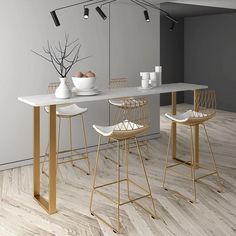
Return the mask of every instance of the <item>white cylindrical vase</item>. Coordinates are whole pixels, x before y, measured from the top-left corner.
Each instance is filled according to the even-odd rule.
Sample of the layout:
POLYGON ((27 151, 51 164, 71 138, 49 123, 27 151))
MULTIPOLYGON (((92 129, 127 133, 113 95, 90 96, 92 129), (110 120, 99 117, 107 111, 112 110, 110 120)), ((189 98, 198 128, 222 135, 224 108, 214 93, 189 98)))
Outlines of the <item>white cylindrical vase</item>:
POLYGON ((158 76, 159 76, 157 72, 150 72, 150 83, 152 87, 157 87, 157 80, 158 76))
POLYGON ((155 66, 155 73, 156 71, 158 75, 157 78, 157 87, 160 87, 162 84, 162 66, 155 66))

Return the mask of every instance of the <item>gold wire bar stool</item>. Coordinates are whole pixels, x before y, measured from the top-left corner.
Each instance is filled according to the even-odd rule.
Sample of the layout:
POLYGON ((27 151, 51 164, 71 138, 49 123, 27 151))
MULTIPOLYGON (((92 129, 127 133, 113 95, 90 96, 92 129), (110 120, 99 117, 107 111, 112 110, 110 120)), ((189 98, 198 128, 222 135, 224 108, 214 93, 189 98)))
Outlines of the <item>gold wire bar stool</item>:
POLYGON ((172 129, 169 138, 166 160, 164 171, 163 182, 162 184, 165 189, 168 190, 165 186, 167 171, 172 172, 172 174, 183 177, 188 180, 192 181, 193 187, 193 191, 194 199, 189 199, 182 195, 184 198, 188 199, 191 203, 196 202, 197 195, 196 190, 196 182, 200 182, 204 178, 212 175, 216 175, 219 188, 217 191, 219 193, 223 191, 223 184, 218 171, 212 148, 207 131, 205 123, 216 115, 216 96, 215 91, 206 89, 202 90, 195 90, 195 111, 191 110, 186 111, 185 113, 174 115, 167 113, 164 115, 173 122, 184 125, 189 126, 190 130, 190 151, 191 153, 189 161, 181 161, 175 160, 179 163, 173 164, 169 164, 169 155, 172 137, 172 129), (201 125, 203 127, 209 149, 211 155, 212 167, 205 166, 197 163, 194 157, 194 148, 193 133, 192 129, 197 125, 201 125), (172 169, 181 165, 190 167, 190 176, 182 174, 178 171, 172 169), (197 177, 196 172, 197 168, 199 170, 200 168, 205 170, 209 172, 209 173, 202 175, 197 177))
MULTIPOLYGON (((121 111, 119 110, 123 110, 123 112, 126 112, 129 107, 126 107, 124 103, 125 100, 127 99, 131 99, 135 100, 135 98, 131 97, 120 97, 122 98, 110 99, 109 101, 109 105, 115 108, 115 114, 113 118, 112 125, 119 123, 119 115, 118 115, 121 111)), ((110 80, 109 88, 112 89, 119 88, 123 88, 128 87, 128 79, 126 78, 114 78, 110 80)), ((142 147, 142 151, 145 153, 144 157, 147 161, 149 158, 149 146, 148 139, 146 138, 141 142, 140 143, 140 147, 142 147), (145 146, 145 150, 144 148, 145 146)), ((128 145, 129 147, 129 153, 131 153, 137 155, 139 154, 133 151, 132 150, 137 147, 136 146, 135 143, 133 143, 128 145)), ((115 161, 108 157, 107 152, 108 154, 108 150, 106 149, 104 157, 115 163, 117 163, 115 161)), ((121 143, 121 150, 124 151, 124 143, 121 143)), ((113 144, 112 139, 109 139, 109 143, 112 144, 113 144)), ((125 153, 123 152, 122 152, 123 154, 125 153)))
MULTIPOLYGON (((73 167, 77 168, 83 172, 88 175, 90 174, 90 164, 88 156, 87 143, 86 133, 85 128, 83 114, 89 109, 85 108, 81 108, 75 104, 72 104, 68 105, 63 105, 57 106, 56 110, 56 114, 59 120, 58 134, 57 145, 57 164, 61 164, 71 162, 73 167), (84 141, 85 153, 81 154, 79 152, 79 149, 73 148, 72 131, 72 118, 78 116, 81 118, 82 127, 83 139, 84 141), (67 150, 59 150, 60 143, 61 123, 62 119, 68 119, 69 121, 69 130, 70 148, 67 150), (74 163, 74 162, 87 159, 88 171, 84 170, 84 169, 74 163), (68 154, 66 153, 70 153, 69 155, 65 156, 62 158, 67 160, 59 161, 59 154, 68 154), (69 160, 67 159, 69 156, 69 160), (77 157, 80 156, 81 155, 81 157, 77 157)), ((54 93, 57 87, 58 87, 60 83, 56 82, 52 82, 54 83, 49 83, 48 88, 48 92, 50 93, 54 93)), ((47 146, 45 156, 42 166, 42 173, 48 176, 47 172, 45 170, 45 163, 47 158, 49 157, 48 152, 48 144, 47 146)), ((49 110, 49 107, 45 107, 45 110, 48 114, 49 110)), ((70 83, 66 84, 70 87, 70 83)))
POLYGON ((152 216, 153 219, 157 218, 155 206, 146 170, 144 164, 138 140, 137 140, 136 136, 148 130, 150 126, 149 118, 149 114, 147 106, 147 101, 145 98, 141 98, 131 99, 127 98, 124 102, 124 106, 128 108, 126 113, 121 110, 118 115, 122 121, 114 125, 110 126, 103 126, 93 125, 93 127, 99 135, 95 169, 93 179, 91 196, 90 203, 90 211, 93 216, 95 216, 107 225, 112 228, 114 233, 119 233, 121 228, 120 215, 120 207, 131 202, 136 204, 152 216), (106 137, 114 140, 117 144, 117 160, 116 164, 117 176, 117 180, 112 182, 107 183, 102 185, 97 185, 96 180, 100 156, 100 146, 102 137, 106 137), (129 170, 128 153, 128 140, 134 139, 147 186, 145 187, 141 186, 130 178, 129 170), (117 225, 116 227, 111 224, 93 209, 93 200, 95 192, 99 194, 108 200, 112 203, 116 205, 117 209, 116 218, 117 216, 117 225), (120 146, 122 142, 124 143, 125 153, 125 160, 126 178, 121 178, 120 155, 121 150, 120 146), (105 193, 100 189, 112 185, 117 185, 117 197, 112 197, 105 193), (152 203, 153 211, 151 211, 136 201, 144 198, 150 198, 152 203), (121 199, 121 186, 119 185, 123 182, 126 182, 127 188, 127 196, 128 200, 121 199), (130 191, 131 185, 137 188, 144 193, 136 197, 132 197, 130 191))

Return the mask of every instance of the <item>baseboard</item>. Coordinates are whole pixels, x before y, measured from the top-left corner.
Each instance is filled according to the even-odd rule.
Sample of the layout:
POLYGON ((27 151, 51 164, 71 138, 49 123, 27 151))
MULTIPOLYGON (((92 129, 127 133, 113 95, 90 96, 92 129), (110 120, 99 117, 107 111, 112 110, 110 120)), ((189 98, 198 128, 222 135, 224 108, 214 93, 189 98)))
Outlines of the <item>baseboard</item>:
MULTIPOLYGON (((0 171, 5 171, 3 170, 11 169, 24 166, 32 165, 33 161, 33 157, 29 158, 13 162, 2 164, 0 166, 0 171)), ((147 140, 155 139, 160 137, 160 133, 153 133, 155 134, 151 134, 139 137, 138 139, 141 141, 147 138, 149 139, 147 140)), ((96 151, 97 145, 92 146, 88 147, 88 152, 92 152, 96 151)), ((108 147, 107 143, 103 143, 105 144, 101 144, 101 149, 106 149, 108 147)), ((43 160, 44 156, 41 156, 41 161, 43 160)), ((78 150, 80 150, 79 148, 78 150)), ((81 150, 83 150, 82 148, 81 150)))

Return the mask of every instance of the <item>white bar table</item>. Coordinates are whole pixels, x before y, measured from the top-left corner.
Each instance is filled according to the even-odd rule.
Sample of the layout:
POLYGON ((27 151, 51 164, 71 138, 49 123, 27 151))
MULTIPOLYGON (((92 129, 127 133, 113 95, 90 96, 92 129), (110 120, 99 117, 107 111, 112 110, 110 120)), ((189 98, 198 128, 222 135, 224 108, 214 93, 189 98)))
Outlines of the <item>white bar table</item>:
MULTIPOLYGON (((208 86, 183 83, 175 83, 171 84, 165 84, 160 87, 147 90, 141 90, 136 87, 132 87, 101 90, 101 94, 94 96, 75 96, 69 99, 58 99, 52 94, 30 96, 22 97, 18 97, 18 100, 33 107, 33 198, 50 214, 56 213, 56 164, 56 105, 60 105, 67 104, 85 102, 93 102, 115 98, 131 96, 141 96, 156 95, 164 93, 172 93, 172 113, 176 115, 176 93, 184 91, 193 91, 195 95, 196 90, 208 88, 206 87, 208 86), (49 106, 49 174, 48 197, 48 201, 40 195, 40 108, 45 106, 49 106)), ((199 127, 195 128, 194 156, 198 163, 199 157, 199 127)), ((176 124, 172 122, 172 130, 173 134, 172 145, 172 157, 176 160, 176 124)))

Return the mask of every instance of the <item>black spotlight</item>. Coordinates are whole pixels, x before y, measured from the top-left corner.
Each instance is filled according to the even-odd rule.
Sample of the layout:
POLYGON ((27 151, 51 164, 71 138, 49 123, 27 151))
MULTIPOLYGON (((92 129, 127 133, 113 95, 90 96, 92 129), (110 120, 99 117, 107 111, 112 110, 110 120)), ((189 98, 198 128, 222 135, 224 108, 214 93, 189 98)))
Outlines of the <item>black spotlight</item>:
POLYGON ((60 26, 60 23, 55 11, 51 11, 50 13, 56 26, 56 27, 60 26))
POLYGON ((84 19, 88 19, 89 17, 89 8, 84 8, 84 19))
POLYGON ((144 11, 145 20, 148 22, 150 22, 150 20, 149 15, 147 10, 144 11))
POLYGON ((101 9, 101 8, 97 6, 96 9, 96 10, 100 16, 101 16, 103 20, 106 20, 107 16, 105 14, 101 9))
POLYGON ((170 31, 174 31, 175 25, 177 23, 173 22, 172 21, 170 28, 169 29, 170 31))

